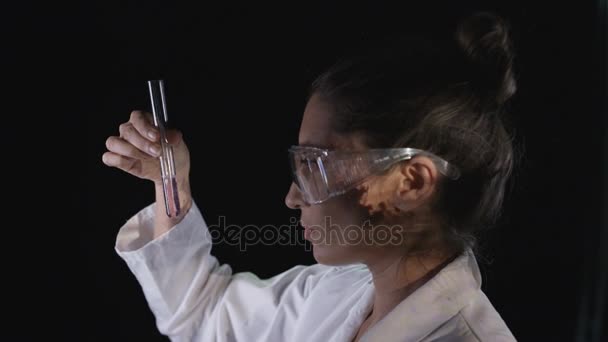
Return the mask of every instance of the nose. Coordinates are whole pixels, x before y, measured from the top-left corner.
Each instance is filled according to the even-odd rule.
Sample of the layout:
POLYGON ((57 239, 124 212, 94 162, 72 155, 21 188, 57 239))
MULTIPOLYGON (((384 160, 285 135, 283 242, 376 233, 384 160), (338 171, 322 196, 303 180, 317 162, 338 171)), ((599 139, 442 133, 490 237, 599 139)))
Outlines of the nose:
POLYGON ((286 206, 290 208, 291 209, 301 209, 301 207, 306 205, 302 197, 301 193, 295 184, 296 183, 292 183, 286 196, 285 201, 286 206))

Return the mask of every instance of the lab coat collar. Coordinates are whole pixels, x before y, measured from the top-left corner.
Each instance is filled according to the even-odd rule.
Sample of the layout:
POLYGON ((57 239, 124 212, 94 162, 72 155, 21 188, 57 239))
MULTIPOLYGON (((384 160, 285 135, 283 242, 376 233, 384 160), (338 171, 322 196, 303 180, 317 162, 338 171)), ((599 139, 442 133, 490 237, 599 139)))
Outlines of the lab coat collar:
POLYGON ((361 341, 419 341, 443 323, 455 315, 472 300, 475 294, 481 287, 481 276, 476 260, 472 251, 468 249, 453 261, 441 270, 425 284, 415 291, 399 304, 386 316, 372 327, 362 337, 361 341))

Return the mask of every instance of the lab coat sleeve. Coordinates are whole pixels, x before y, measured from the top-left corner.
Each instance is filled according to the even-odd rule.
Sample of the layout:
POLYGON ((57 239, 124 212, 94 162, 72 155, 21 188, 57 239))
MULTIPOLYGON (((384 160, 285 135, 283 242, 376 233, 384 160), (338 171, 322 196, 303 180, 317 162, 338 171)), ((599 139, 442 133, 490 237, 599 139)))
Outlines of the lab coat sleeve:
POLYGON ((307 295, 329 269, 329 266, 317 264, 310 266, 299 265, 269 279, 261 279, 249 272, 233 274, 229 265, 220 263, 211 253, 212 241, 208 228, 197 206, 193 205, 182 221, 167 232, 153 240, 154 205, 146 207, 126 222, 118 233, 115 249, 119 256, 124 260, 142 287, 146 299, 155 317, 159 331, 177 341, 187 341, 195 338, 219 340, 252 340, 256 338, 250 334, 259 334, 259 338, 266 336, 272 331, 280 331, 286 338, 298 317, 298 311, 307 295))

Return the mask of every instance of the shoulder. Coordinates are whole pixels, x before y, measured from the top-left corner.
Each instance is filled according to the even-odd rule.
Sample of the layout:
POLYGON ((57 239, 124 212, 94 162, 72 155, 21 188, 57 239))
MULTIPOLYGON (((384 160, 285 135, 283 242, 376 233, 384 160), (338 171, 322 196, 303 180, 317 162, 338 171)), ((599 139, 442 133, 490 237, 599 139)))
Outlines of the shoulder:
POLYGON ((484 291, 478 290, 472 301, 461 310, 458 315, 463 322, 472 333, 480 341, 495 341, 499 342, 504 341, 515 341, 514 336, 500 315, 483 292, 484 291))
POLYGON ((426 336, 422 341, 433 341, 488 342, 512 342, 516 340, 509 329, 506 324, 492 305, 485 294, 480 289, 468 305, 464 307, 455 315, 435 329, 432 333, 426 336))

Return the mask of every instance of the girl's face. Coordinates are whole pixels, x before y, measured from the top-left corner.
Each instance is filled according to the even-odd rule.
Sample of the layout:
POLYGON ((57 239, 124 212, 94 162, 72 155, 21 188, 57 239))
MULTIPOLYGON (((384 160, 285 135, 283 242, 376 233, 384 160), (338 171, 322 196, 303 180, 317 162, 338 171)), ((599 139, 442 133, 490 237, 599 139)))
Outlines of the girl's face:
MULTIPOLYGON (((305 230, 305 238, 312 243, 314 256, 318 263, 335 265, 365 262, 374 255, 378 255, 377 250, 381 243, 385 248, 392 246, 396 248, 400 245, 397 240, 399 227, 390 224, 391 220, 387 218, 387 213, 399 211, 391 202, 392 192, 399 187, 393 183, 399 180, 388 175, 380 177, 373 177, 362 186, 345 194, 330 199, 320 204, 310 205, 304 202, 298 188, 292 183, 285 200, 287 207, 301 210, 301 223, 305 230), (387 239, 392 239, 391 243, 385 243, 387 239)), ((341 135, 331 130, 332 111, 330 107, 320 99, 318 95, 313 95, 307 104, 303 117, 299 133, 299 144, 303 146, 311 146, 329 149, 350 150, 366 149, 362 136, 355 134, 341 135)))

